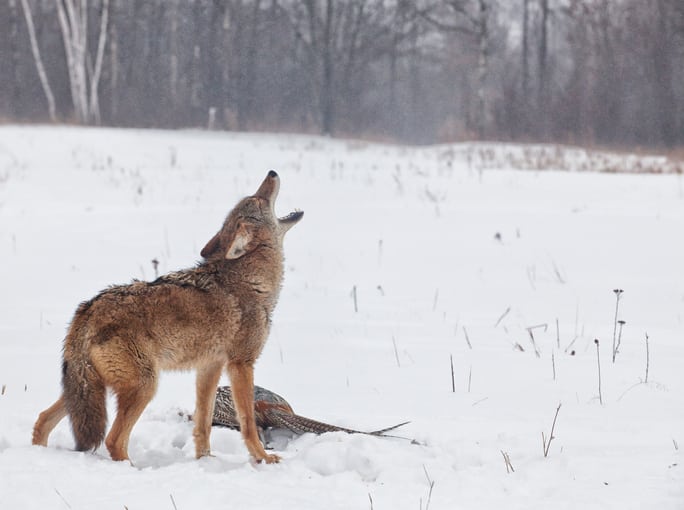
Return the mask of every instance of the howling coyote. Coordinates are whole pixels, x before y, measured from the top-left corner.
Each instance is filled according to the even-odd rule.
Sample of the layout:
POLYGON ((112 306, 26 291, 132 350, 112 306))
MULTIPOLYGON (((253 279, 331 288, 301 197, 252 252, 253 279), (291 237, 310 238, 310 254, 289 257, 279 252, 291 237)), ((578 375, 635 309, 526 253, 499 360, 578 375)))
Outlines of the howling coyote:
POLYGON ((283 236, 302 217, 304 212, 298 211, 280 219, 275 216, 274 205, 279 189, 279 176, 271 170, 254 195, 243 199, 228 215, 221 229, 200 252, 204 260, 197 267, 164 275, 152 282, 133 281, 130 285, 113 286, 79 305, 65 339, 62 369, 62 396, 39 416, 33 431, 33 444, 46 445, 50 432, 64 416, 69 415, 78 451, 96 449, 104 438, 106 425, 106 389, 111 389, 117 398, 117 414, 105 443, 113 460, 128 459, 128 443, 132 428, 155 393, 160 370, 197 369, 194 438, 197 458, 210 454, 210 435, 215 394, 222 370, 227 367, 242 435, 249 452, 257 461, 278 462, 280 457, 266 453, 259 439, 255 422, 253 368, 268 336, 271 314, 276 304, 283 275, 283 236))

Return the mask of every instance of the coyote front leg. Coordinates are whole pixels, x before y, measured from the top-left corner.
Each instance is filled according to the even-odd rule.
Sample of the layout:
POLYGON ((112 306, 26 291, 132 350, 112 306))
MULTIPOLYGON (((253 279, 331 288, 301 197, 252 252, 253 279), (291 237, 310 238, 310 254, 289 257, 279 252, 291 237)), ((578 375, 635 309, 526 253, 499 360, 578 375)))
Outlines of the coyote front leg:
POLYGON ((195 425, 193 433, 197 459, 210 454, 210 436, 215 397, 220 377, 223 367, 223 363, 218 363, 198 369, 196 383, 196 406, 194 416, 195 425))
POLYGON ((256 426, 254 410, 254 398, 253 365, 250 363, 228 363, 228 373, 230 378, 234 404, 236 409, 241 432, 249 452, 258 462, 275 463, 279 462, 280 458, 276 455, 266 453, 259 438, 256 426))

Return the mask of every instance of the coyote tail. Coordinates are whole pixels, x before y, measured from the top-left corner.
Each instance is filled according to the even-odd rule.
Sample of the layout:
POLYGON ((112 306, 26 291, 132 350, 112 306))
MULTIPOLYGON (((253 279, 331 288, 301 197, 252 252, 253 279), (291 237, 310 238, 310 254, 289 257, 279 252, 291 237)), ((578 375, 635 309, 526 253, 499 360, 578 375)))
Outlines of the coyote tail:
POLYGON ((82 330, 77 323, 79 318, 77 311, 77 316, 69 331, 65 346, 62 373, 63 396, 67 413, 69 415, 76 444, 76 450, 81 451, 95 450, 104 440, 107 420, 106 401, 106 388, 104 382, 91 363, 89 352, 89 343, 84 337, 82 330))

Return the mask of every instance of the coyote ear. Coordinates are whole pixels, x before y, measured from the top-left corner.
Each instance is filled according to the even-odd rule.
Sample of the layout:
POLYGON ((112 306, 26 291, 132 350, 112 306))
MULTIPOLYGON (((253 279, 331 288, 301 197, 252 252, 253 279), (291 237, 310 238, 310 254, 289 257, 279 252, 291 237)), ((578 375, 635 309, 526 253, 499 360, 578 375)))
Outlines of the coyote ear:
POLYGON ((219 237, 219 233, 217 233, 205 246, 201 251, 200 255, 204 258, 209 258, 218 250, 220 246, 219 237))
POLYGON ((232 238, 229 243, 225 256, 226 259, 236 259, 244 255, 250 250, 249 246, 252 241, 253 237, 250 229, 246 228, 243 223, 239 223, 232 238))

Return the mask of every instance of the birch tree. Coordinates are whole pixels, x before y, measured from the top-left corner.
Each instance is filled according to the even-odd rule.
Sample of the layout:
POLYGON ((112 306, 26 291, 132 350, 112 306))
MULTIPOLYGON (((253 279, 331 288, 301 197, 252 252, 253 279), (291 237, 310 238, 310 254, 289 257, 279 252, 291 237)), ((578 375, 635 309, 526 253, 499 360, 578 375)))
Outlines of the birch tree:
POLYGON ((56 115, 55 100, 42 60, 36 37, 32 14, 27 0, 21 0, 22 7, 27 26, 32 53, 42 88, 48 104, 48 110, 51 122, 56 122, 56 115))
POLYGON ((109 6, 109 0, 102 0, 102 11, 100 17, 99 35, 94 64, 88 49, 88 0, 56 0, 57 13, 65 51, 70 90, 75 114, 78 121, 85 124, 94 123, 99 124, 101 120, 100 115, 98 89, 107 37, 107 29, 109 6))

